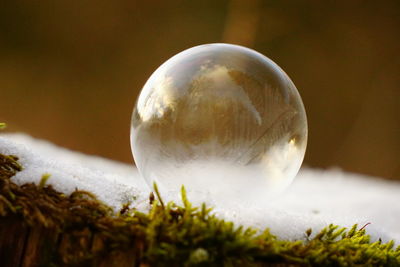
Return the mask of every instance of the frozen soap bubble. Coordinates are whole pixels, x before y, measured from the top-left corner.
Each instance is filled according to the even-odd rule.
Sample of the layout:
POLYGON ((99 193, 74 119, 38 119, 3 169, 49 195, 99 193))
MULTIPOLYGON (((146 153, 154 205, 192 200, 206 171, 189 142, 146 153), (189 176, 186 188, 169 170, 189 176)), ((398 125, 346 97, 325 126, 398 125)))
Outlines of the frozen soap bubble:
POLYGON ((131 145, 137 168, 150 187, 156 182, 162 196, 168 200, 179 201, 181 185, 185 186, 189 199, 195 203, 206 202, 216 205, 230 205, 264 203, 288 186, 296 175, 302 163, 307 143, 307 120, 302 100, 295 86, 283 70, 267 57, 253 50, 241 46, 226 44, 207 44, 188 49, 170 58, 153 73, 142 89, 133 112, 131 128, 131 145))

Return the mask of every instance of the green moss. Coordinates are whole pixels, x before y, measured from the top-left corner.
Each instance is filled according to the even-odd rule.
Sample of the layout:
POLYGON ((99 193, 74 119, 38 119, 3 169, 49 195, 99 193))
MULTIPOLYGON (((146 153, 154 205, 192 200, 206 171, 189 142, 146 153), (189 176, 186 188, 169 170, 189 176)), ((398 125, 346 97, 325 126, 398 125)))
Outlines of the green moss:
POLYGON ((6 127, 6 124, 5 123, 1 123, 0 121, 0 129, 2 129, 6 127))
POLYGON ((393 249, 394 241, 384 244, 380 242, 371 242, 363 227, 359 228, 355 224, 350 230, 332 225, 313 235, 311 228, 305 232, 305 240, 292 241, 279 240, 266 229, 261 232, 251 228, 244 228, 218 218, 205 205, 193 208, 182 188, 183 206, 163 202, 155 185, 156 199, 151 195, 151 210, 147 213, 139 212, 126 206, 117 214, 88 192, 76 191, 69 196, 57 192, 46 182, 50 176, 44 175, 40 185, 28 184, 21 186, 14 184, 10 178, 21 169, 15 156, 0 155, 0 216, 4 218, 15 216, 32 228, 43 227, 55 233, 57 247, 47 259, 46 265, 77 265, 84 266, 90 262, 100 262, 111 255, 114 263, 125 260, 134 262, 134 266, 351 266, 400 266, 400 248, 393 249))

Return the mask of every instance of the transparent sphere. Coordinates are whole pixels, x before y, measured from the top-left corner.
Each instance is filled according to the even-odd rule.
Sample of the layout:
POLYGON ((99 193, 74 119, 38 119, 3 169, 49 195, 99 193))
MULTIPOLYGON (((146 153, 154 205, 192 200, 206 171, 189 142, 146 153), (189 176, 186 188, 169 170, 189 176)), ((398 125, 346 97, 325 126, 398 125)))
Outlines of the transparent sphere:
POLYGON ((307 120, 302 100, 295 86, 283 70, 267 57, 253 50, 241 46, 226 44, 208 44, 194 47, 186 50, 169 59, 154 72, 143 87, 133 111, 131 129, 131 145, 135 161, 139 171, 151 188, 156 181, 161 194, 168 200, 179 199, 181 186, 184 185, 190 200, 210 202, 215 205, 228 204, 236 205, 267 201, 289 185, 298 172, 304 156, 307 140, 307 120))

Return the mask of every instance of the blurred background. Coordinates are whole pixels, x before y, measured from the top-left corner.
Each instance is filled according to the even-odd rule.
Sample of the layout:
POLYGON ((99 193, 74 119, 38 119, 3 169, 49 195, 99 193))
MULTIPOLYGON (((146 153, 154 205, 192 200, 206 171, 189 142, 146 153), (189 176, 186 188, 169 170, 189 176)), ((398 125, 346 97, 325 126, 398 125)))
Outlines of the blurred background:
POLYGON ((245 45, 268 56, 284 69, 295 83, 303 99, 307 111, 309 127, 309 142, 305 160, 306 165, 314 167, 338 167, 350 171, 400 180, 400 59, 399 55, 400 27, 400 1, 316 1, 207 0, 201 1, 130 1, 126 0, 112 1, 92 0, 70 1, 53 1, 7 0, 0 3, 0 122, 8 122, 8 130, 25 132, 35 137, 49 140, 61 146, 126 162, 132 162, 129 140, 130 118, 137 95, 151 73, 161 64, 176 53, 193 46, 206 43, 223 42, 245 45))

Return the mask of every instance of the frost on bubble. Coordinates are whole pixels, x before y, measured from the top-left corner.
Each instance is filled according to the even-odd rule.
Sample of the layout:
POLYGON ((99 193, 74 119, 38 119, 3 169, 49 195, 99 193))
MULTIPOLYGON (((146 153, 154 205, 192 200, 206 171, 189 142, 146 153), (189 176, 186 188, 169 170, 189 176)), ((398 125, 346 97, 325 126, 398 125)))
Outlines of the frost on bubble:
POLYGON ((267 203, 289 185, 297 173, 303 160, 307 139, 307 124, 305 112, 299 93, 285 72, 268 58, 252 50, 240 46, 224 44, 210 44, 195 47, 184 51, 168 60, 156 70, 143 87, 132 116, 131 141, 133 154, 140 173, 151 187, 155 181, 160 190, 168 199, 177 201, 181 186, 184 185, 190 198, 195 201, 212 203, 218 206, 228 207, 243 204, 252 205, 260 202, 267 203))

